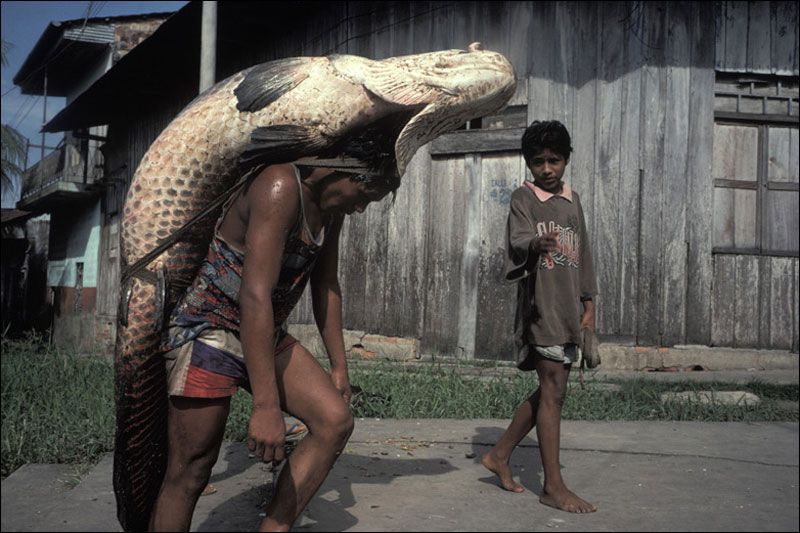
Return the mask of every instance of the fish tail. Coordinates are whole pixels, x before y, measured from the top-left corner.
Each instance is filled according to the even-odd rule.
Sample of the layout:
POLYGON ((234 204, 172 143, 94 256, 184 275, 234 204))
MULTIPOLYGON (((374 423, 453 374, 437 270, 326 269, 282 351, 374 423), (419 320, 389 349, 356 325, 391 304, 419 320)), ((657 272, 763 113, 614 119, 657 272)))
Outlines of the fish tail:
POLYGON ((156 286, 136 279, 133 284, 130 300, 131 311, 127 326, 119 325, 115 358, 116 424, 113 482, 117 503, 118 520, 125 531, 143 531, 148 529, 151 513, 165 474, 167 459, 167 422, 168 404, 166 370, 160 351, 160 331, 155 331, 153 323, 156 286))

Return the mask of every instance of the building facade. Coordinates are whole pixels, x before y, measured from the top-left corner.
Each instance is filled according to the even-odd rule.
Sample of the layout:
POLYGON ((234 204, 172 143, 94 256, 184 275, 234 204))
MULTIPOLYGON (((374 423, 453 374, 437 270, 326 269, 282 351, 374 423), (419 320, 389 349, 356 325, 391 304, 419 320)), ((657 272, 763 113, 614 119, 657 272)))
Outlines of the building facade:
MULTIPOLYGON (((706 345, 798 351, 798 51, 797 4, 790 2, 382 2, 305 2, 277 8, 244 2, 218 3, 217 80, 256 63, 284 57, 347 53, 376 59, 467 46, 474 41, 503 54, 515 65, 518 90, 504 113, 472 122, 422 148, 411 163, 394 204, 383 203, 347 220, 341 240, 340 265, 345 329, 418 340, 423 351, 489 359, 512 359, 512 325, 516 289, 502 280, 504 232, 510 194, 527 176, 518 145, 524 127, 535 119, 560 119, 572 133, 574 151, 565 179, 582 197, 598 275, 597 327, 605 341, 650 346, 706 345)), ((126 188, 148 145, 197 92, 201 3, 190 3, 138 46, 48 124, 51 132, 107 125, 104 172, 119 179, 103 193, 100 222, 97 308, 112 320, 116 309, 119 273, 119 215, 126 188), (159 56, 167 57, 164 68, 152 66, 159 56)), ((290 319, 296 324, 314 324, 308 294, 290 319)))

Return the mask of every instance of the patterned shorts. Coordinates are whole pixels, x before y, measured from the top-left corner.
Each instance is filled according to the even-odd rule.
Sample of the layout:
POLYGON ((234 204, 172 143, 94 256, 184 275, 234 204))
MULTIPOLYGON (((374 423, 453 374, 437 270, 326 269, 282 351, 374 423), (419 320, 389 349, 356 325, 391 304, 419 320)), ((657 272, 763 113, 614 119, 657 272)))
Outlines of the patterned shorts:
MULTIPOLYGON (((169 395, 202 398, 216 398, 233 396, 240 385, 250 392, 250 387, 240 339, 235 333, 222 329, 209 328, 202 331, 197 338, 165 353, 169 395)), ((294 346, 298 341, 283 330, 278 336, 275 351, 275 357, 294 346)))

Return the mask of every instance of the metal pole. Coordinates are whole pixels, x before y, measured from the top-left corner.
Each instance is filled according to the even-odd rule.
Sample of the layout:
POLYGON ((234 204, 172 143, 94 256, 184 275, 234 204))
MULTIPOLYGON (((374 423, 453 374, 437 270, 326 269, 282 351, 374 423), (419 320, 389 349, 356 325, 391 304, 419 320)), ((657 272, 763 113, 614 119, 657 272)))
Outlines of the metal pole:
POLYGON ((46 123, 46 117, 47 95, 47 68, 45 65, 44 72, 44 101, 43 114, 42 131, 42 135, 41 160, 43 160, 45 155, 45 136, 44 127, 46 123))
POLYGON ((217 19, 217 1, 203 1, 202 12, 201 35, 200 81, 199 84, 199 92, 201 93, 213 85, 215 81, 216 55, 217 19))

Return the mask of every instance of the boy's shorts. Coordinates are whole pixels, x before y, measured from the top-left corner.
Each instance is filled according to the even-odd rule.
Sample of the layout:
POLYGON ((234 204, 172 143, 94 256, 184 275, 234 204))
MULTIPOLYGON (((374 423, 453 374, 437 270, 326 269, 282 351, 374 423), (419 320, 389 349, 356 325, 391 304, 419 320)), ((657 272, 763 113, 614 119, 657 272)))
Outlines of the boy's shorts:
POLYGON ((523 347, 518 355, 518 368, 527 371, 535 369, 534 353, 535 353, 546 359, 562 363, 568 365, 579 362, 579 353, 577 344, 569 343, 562 345, 545 346, 535 345, 527 345, 523 347))
MULTIPOLYGON (((202 331, 199 337, 163 354, 167 365, 168 395, 201 398, 217 398, 233 396, 240 385, 250 392, 250 387, 240 339, 235 333, 222 329, 209 328, 202 331)), ((275 357, 293 346, 299 341, 284 331, 280 334, 275 350, 275 357)))

